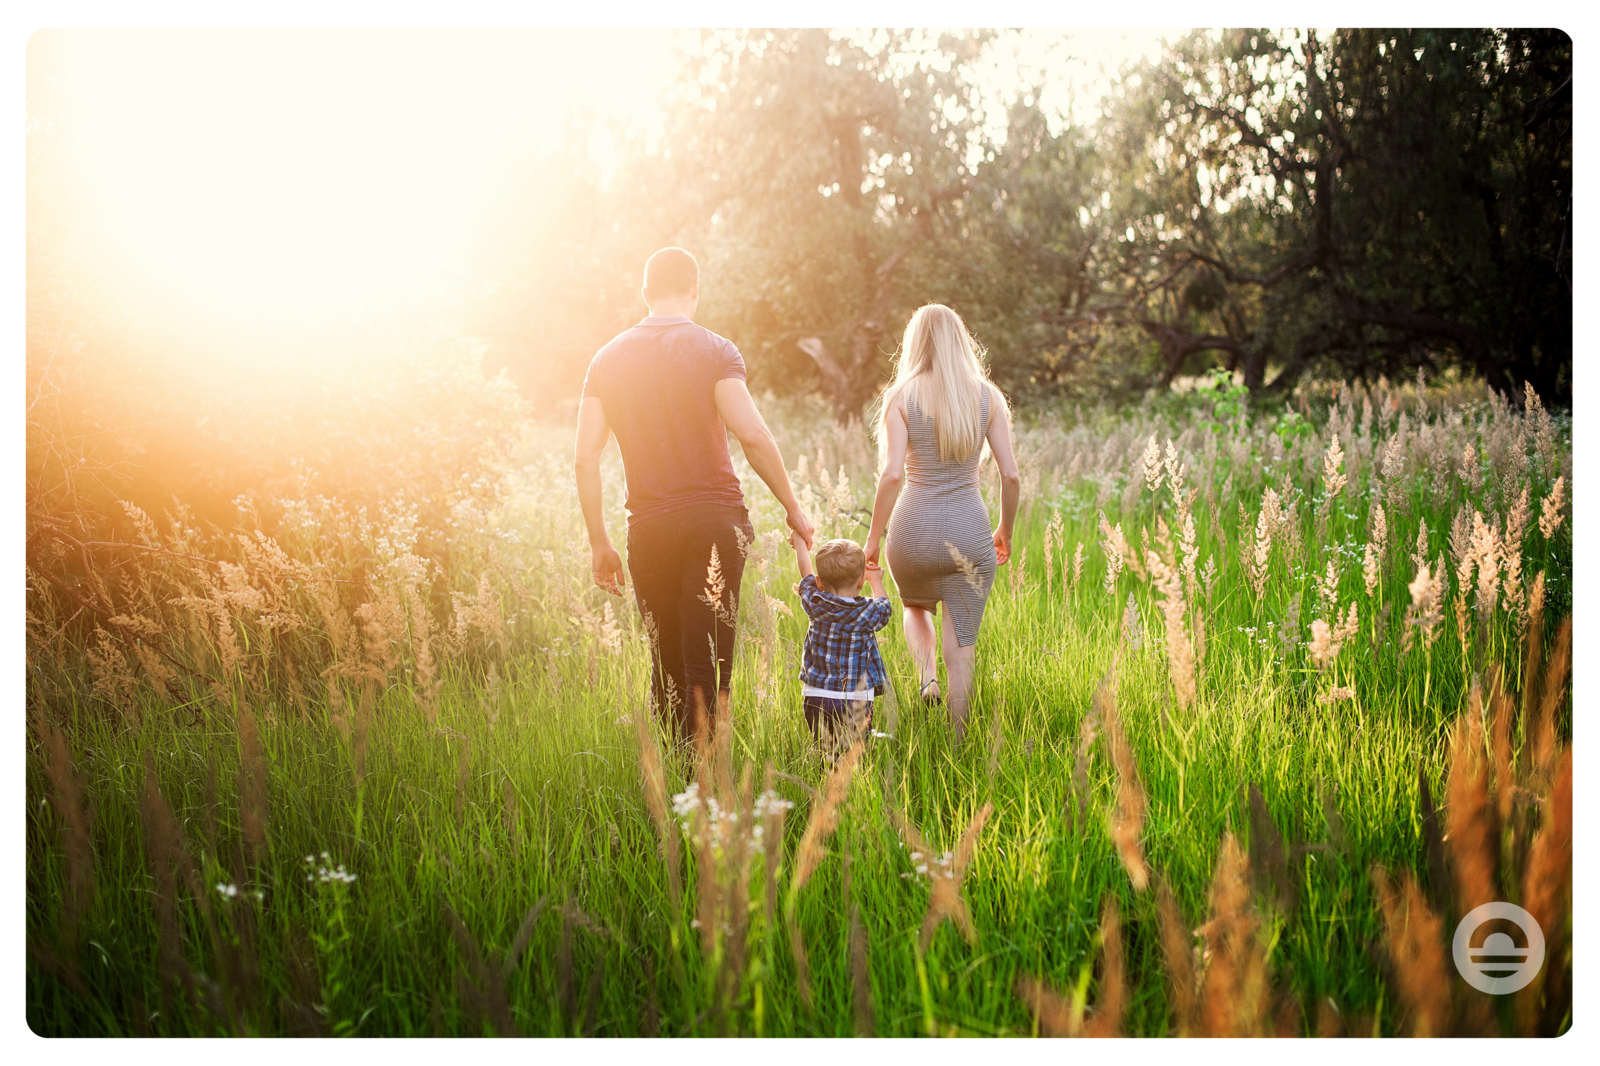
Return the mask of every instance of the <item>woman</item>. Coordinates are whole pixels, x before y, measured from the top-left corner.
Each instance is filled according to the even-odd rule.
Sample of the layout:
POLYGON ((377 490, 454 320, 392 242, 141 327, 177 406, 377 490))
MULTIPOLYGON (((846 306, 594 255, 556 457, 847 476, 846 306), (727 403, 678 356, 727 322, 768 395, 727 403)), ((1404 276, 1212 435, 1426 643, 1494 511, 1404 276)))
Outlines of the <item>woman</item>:
POLYGON ((946 306, 934 304, 917 309, 904 331, 894 378, 880 400, 878 436, 883 466, 865 550, 868 561, 876 566, 885 530, 888 537, 887 562, 903 602, 905 637, 919 672, 924 700, 939 700, 934 616, 940 603, 945 605, 942 632, 950 717, 958 740, 964 732, 978 631, 997 565, 1008 561, 1019 494, 1019 477, 1013 453, 1007 403, 999 389, 989 381, 977 347, 959 316, 946 306), (994 456, 1003 482, 1000 523, 991 533, 987 509, 979 491, 978 472, 985 441, 994 456))

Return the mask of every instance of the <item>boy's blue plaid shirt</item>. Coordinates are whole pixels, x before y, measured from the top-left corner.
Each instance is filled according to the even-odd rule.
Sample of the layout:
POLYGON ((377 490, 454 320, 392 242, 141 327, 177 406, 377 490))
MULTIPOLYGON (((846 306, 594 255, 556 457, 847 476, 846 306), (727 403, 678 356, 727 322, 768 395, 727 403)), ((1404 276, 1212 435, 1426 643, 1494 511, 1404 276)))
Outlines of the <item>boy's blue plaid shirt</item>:
POLYGON ((813 575, 806 575, 797 587, 800 599, 810 623, 805 642, 800 676, 804 685, 822 689, 850 692, 887 685, 887 673, 874 635, 888 623, 892 613, 891 602, 885 598, 841 597, 823 590, 813 575))

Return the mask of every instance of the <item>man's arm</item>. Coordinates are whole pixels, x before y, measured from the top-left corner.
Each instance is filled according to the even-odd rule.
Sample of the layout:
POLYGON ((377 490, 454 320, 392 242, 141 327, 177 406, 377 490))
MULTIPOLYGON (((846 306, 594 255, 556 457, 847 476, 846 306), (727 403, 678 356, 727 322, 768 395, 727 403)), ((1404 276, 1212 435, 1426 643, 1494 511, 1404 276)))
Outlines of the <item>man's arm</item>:
POLYGON ((620 594, 625 577, 620 556, 609 540, 603 512, 603 489, 600 467, 601 454, 611 434, 602 403, 597 396, 583 398, 580 404, 575 457, 575 473, 578 495, 590 542, 592 570, 595 582, 609 592, 620 594))
POLYGON ((788 477, 785 465, 775 440, 755 405, 744 380, 737 378, 725 378, 715 383, 714 398, 720 417, 741 443, 746 459, 784 507, 788 526, 804 540, 808 547, 812 544, 815 531, 810 519, 801 509, 788 477))

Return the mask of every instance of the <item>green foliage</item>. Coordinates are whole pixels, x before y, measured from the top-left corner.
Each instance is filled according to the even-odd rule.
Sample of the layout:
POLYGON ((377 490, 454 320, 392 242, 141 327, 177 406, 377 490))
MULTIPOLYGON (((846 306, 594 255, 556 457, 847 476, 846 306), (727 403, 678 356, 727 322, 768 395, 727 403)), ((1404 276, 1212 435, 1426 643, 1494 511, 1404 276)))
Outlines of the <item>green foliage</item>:
POLYGON ((988 350, 996 378, 1015 398, 1128 399, 1214 365, 1242 373, 1249 390, 1288 393, 1304 373, 1366 380, 1462 367, 1511 396, 1528 380, 1550 402, 1568 403, 1571 359, 1571 43, 1560 30, 1364 30, 1196 32, 1118 78, 1096 121, 1075 126, 1045 112, 1031 85, 1016 84, 1003 117, 976 89, 976 67, 1002 52, 1007 35, 790 30, 718 32, 693 56, 668 107, 668 136, 653 154, 634 136, 611 188, 602 190, 577 136, 507 218, 498 218, 479 276, 502 287, 474 328, 494 337, 493 366, 509 365, 545 404, 555 383, 571 389, 593 349, 639 314, 637 272, 653 248, 678 241, 700 254, 706 274, 702 320, 742 346, 757 389, 825 393, 841 416, 857 413, 881 383, 901 325, 916 306, 937 300, 958 309, 988 350), (816 337, 827 358, 807 357, 797 342, 816 337))
POLYGON ((1294 410, 1285 410, 1277 418, 1272 428, 1272 433, 1286 444, 1291 444, 1300 439, 1312 435, 1315 431, 1310 422, 1294 410))
POLYGON ((1212 422, 1210 427, 1216 432, 1221 432, 1223 428, 1244 414, 1247 409, 1249 389, 1242 384, 1234 384, 1232 374, 1221 368, 1213 367, 1207 373, 1207 391, 1214 397, 1211 407, 1212 422))
POLYGON ((1114 272, 1126 278, 1124 312, 1160 342, 1166 381, 1205 352, 1221 353, 1255 390, 1273 367, 1280 390, 1308 369, 1331 369, 1335 376, 1399 374, 1416 365, 1467 367, 1506 393, 1530 379, 1541 394, 1565 399, 1570 389, 1570 355, 1571 329, 1569 206, 1571 193, 1570 38, 1556 30, 1339 30, 1324 39, 1309 31, 1236 30, 1193 34, 1124 83, 1142 90, 1121 95, 1110 127, 1120 139, 1128 206, 1111 224, 1129 230, 1114 272))

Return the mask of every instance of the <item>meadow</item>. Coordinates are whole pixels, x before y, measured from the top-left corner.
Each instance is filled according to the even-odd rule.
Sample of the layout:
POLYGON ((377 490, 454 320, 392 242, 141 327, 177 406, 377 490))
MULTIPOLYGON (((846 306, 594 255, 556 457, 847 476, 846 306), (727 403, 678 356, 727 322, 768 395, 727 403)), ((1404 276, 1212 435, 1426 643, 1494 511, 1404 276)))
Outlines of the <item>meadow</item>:
MULTIPOLYGON (((1222 377, 1134 408, 1058 407, 1018 413, 1023 499, 1012 563, 1000 570, 981 635, 970 727, 958 745, 940 709, 924 707, 895 621, 883 641, 893 684, 865 743, 829 766, 804 729, 796 674, 804 624, 779 509, 737 456, 757 532, 741 593, 741 648, 724 728, 701 753, 672 748, 645 708, 648 655, 636 608, 593 587, 572 481, 569 423, 479 419, 505 446, 446 452, 439 437, 414 436, 380 506, 356 506, 310 474, 241 502, 236 529, 124 507, 100 541, 44 516, 28 569, 27 1020, 45 1035, 1171 1035, 1556 1034, 1571 1024, 1570 419, 1463 380, 1305 384, 1282 409, 1255 408, 1222 377), (1503 999, 1474 992, 1453 976, 1448 937, 1461 913, 1496 897, 1519 902, 1541 920, 1549 957, 1536 983, 1503 999)), ((878 459, 864 429, 835 423, 820 402, 768 400, 762 403, 821 533, 863 537, 878 459)), ((612 447, 605 470, 612 531, 622 530, 620 463, 612 447)))

